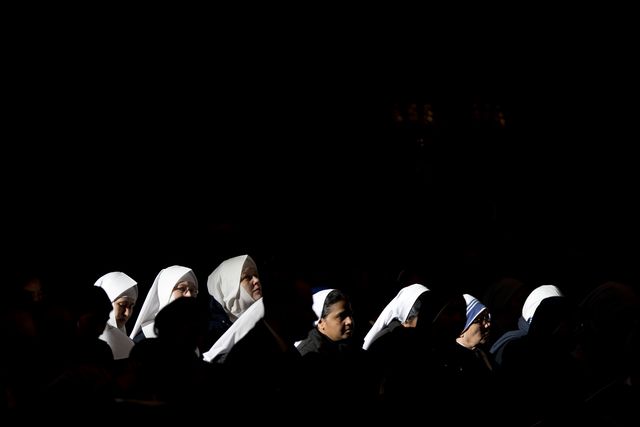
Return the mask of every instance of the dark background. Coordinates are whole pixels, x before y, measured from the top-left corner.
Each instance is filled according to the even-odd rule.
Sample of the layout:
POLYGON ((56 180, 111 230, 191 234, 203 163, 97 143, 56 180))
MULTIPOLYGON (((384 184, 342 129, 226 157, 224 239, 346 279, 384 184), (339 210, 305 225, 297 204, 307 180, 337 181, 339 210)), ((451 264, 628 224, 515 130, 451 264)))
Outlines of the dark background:
POLYGON ((339 43, 321 37, 295 44, 290 36, 256 37, 235 45, 233 33, 208 44, 196 38, 138 34, 136 38, 114 40, 113 31, 86 41, 83 32, 13 44, 5 86, 4 148, 2 180, 5 258, 11 269, 34 269, 78 281, 91 281, 109 270, 132 271, 140 282, 150 282, 160 269, 172 264, 192 265, 202 280, 226 257, 248 252, 260 257, 287 256, 316 270, 371 269, 384 263, 390 271, 416 259, 439 273, 480 280, 500 274, 516 274, 538 280, 566 279, 577 285, 607 277, 636 281, 637 237, 637 84, 631 58, 619 44, 596 44, 582 36, 539 45, 536 41, 509 45, 510 33, 489 34, 452 45, 440 41, 408 47, 388 39, 356 37, 339 43), (430 107, 432 122, 425 118, 430 107))

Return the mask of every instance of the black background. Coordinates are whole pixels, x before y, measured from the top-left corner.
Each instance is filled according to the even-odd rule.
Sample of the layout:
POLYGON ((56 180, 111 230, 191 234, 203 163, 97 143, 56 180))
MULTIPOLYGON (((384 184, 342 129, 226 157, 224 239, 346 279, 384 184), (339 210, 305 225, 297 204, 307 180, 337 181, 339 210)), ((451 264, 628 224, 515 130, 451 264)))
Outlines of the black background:
POLYGON ((27 31, 12 33, 5 85, 3 180, 3 239, 7 264, 14 269, 36 269, 87 282, 110 270, 132 271, 149 283, 160 269, 171 264, 192 265, 203 278, 225 257, 247 252, 266 258, 279 253, 327 270, 388 263, 392 269, 407 259, 422 257, 444 272, 480 269, 496 274, 512 272, 547 279, 571 276, 575 282, 611 277, 635 280, 638 237, 636 195, 637 88, 631 58, 620 43, 623 33, 605 41, 588 32, 541 43, 535 38, 515 42, 507 30, 446 41, 380 33, 370 38, 355 30, 342 41, 317 33, 298 41, 296 33, 259 32, 242 38, 232 31, 159 32, 142 27, 125 37, 115 26, 98 35, 85 29, 67 32, 64 27, 34 36, 27 31), (394 121, 394 109, 414 104, 432 104, 436 119, 432 127, 394 121), (501 109, 507 118, 505 127, 471 121, 473 104, 501 109))

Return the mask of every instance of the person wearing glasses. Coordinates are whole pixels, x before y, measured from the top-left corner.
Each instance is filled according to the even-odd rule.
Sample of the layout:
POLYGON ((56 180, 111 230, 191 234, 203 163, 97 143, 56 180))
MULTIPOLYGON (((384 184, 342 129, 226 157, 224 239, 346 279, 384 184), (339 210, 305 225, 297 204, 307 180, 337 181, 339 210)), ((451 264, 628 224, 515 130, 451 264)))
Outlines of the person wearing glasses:
POLYGON ((464 351, 460 352, 461 360, 463 367, 472 372, 477 377, 483 377, 495 372, 495 364, 491 355, 484 349, 483 345, 486 344, 489 336, 491 324, 491 318, 487 307, 474 297, 468 294, 463 294, 466 304, 466 322, 463 330, 456 341, 464 351))
POLYGON ((107 343, 111 348, 115 360, 124 359, 128 357, 131 349, 134 345, 133 340, 126 334, 126 323, 131 316, 138 296, 137 282, 123 272, 111 272, 104 275, 97 280, 94 285, 103 289, 107 294, 113 306, 110 316, 104 331, 99 338, 107 343))
POLYGON ((495 380, 496 366, 491 355, 484 347, 489 336, 491 324, 491 316, 486 306, 470 294, 463 294, 466 305, 466 320, 462 331, 456 341, 455 349, 451 354, 451 366, 456 366, 457 375, 452 380, 466 390, 476 387, 481 387, 486 392, 469 403, 469 408, 474 407, 478 410, 489 407, 496 393, 495 380))
POLYGON ((130 336, 136 343, 146 338, 152 337, 156 337, 154 320, 158 312, 168 304, 177 299, 184 297, 196 298, 198 293, 198 281, 194 273, 190 268, 174 265, 161 270, 156 277, 152 286, 147 295, 130 336))
POLYGON ((474 297, 468 294, 463 294, 466 304, 466 322, 463 330, 460 335, 456 340, 456 342, 467 349, 474 350, 481 344, 486 343, 488 337, 491 324, 490 315, 485 305, 474 297))

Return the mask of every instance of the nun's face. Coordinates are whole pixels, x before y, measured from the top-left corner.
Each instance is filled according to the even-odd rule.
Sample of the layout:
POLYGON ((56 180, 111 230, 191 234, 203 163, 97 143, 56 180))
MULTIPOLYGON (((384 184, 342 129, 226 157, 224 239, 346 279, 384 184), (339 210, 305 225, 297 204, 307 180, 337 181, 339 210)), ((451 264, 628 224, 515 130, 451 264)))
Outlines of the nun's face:
POLYGON ((346 301, 338 301, 330 306, 329 313, 325 318, 321 318, 318 323, 318 327, 319 331, 333 341, 339 341, 351 337, 352 333, 353 321, 351 309, 346 301))
POLYGON ((488 337, 491 323, 489 314, 487 310, 484 310, 469 326, 460 336, 457 340, 460 344, 468 348, 472 349, 481 344, 485 343, 488 337))
POLYGON ((247 258, 243 266, 240 282, 241 285, 254 301, 258 300, 262 297, 261 284, 258 274, 257 267, 254 262, 247 258))
POLYGON ((124 326, 132 314, 135 303, 132 299, 125 296, 117 299, 113 302, 113 308, 117 325, 120 328, 124 326))
POLYGON ((179 298, 184 297, 191 297, 195 298, 198 294, 198 288, 196 284, 190 281, 185 280, 176 284, 172 292, 171 296, 170 301, 173 301, 179 298))

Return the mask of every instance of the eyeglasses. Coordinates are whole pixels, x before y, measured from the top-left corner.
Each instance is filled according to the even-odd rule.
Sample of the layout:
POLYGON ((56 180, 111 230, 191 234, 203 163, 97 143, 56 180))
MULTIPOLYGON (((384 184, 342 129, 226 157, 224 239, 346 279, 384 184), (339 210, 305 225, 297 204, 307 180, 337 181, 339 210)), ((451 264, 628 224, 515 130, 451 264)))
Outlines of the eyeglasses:
POLYGON ((193 296, 197 296, 198 294, 198 289, 194 287, 186 286, 180 285, 182 286, 175 287, 173 291, 177 291, 184 295, 188 292, 193 296))
POLYGON ((479 324, 483 326, 485 326, 489 324, 491 320, 490 321, 490 316, 488 313, 484 313, 476 318, 472 323, 479 324))

